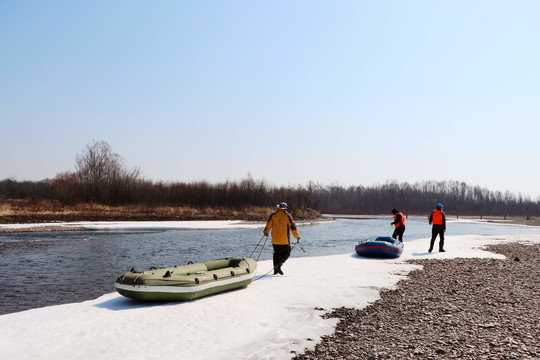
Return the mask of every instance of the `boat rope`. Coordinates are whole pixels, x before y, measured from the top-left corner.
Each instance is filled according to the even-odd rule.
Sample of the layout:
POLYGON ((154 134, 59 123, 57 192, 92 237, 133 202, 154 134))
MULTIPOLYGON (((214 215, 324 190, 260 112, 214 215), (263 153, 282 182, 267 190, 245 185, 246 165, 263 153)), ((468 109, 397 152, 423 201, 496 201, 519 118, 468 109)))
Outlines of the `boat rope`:
POLYGON ((270 274, 273 270, 274 269, 269 270, 268 272, 261 276, 253 280, 254 281, 256 281, 264 277, 265 277, 270 274))
POLYGON ((137 282, 139 278, 143 273, 142 272, 138 274, 132 282, 132 283, 134 286, 137 282))
POLYGON ((264 237, 265 238, 266 238, 262 246, 261 247, 259 254, 256 260, 254 261, 258 261, 261 255, 265 245, 268 238, 267 236, 263 235, 260 240, 258 244, 255 247, 252 253, 249 257, 252 258, 253 256, 253 255, 259 246, 264 237))
MULTIPOLYGON (((296 244, 298 244, 303 252, 304 253, 306 253, 305 249, 303 248, 298 239, 297 242, 294 246, 293 245, 293 250, 295 245, 296 247, 296 244)), ((292 253, 292 248, 291 251, 292 253)))
MULTIPOLYGON (((298 240, 292 247, 291 250, 291 254, 292 252, 296 246, 298 244, 303 252, 305 253, 306 252, 302 246, 302 244, 301 246, 298 240)), ((273 268, 266 273, 256 279, 253 280, 256 281, 267 276, 268 275, 273 271, 275 270, 273 268)))
POLYGON ((299 245, 301 249, 304 253, 306 252, 300 243, 298 239, 297 242, 293 245, 291 249, 291 254, 292 252, 296 246, 297 245, 299 245))

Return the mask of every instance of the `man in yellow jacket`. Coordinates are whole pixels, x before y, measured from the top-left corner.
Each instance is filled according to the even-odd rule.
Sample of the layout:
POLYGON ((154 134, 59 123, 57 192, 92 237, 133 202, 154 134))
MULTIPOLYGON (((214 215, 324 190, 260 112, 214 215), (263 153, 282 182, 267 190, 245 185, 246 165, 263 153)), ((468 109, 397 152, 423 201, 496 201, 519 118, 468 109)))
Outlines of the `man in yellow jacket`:
POLYGON ((286 203, 282 202, 277 205, 278 210, 271 214, 263 231, 264 236, 268 236, 271 230, 272 234, 272 243, 274 251, 273 256, 274 274, 278 274, 283 275, 281 267, 290 255, 291 250, 290 243, 290 233, 292 232, 293 236, 299 241, 301 237, 298 233, 297 228, 291 214, 287 212, 288 206, 286 203))

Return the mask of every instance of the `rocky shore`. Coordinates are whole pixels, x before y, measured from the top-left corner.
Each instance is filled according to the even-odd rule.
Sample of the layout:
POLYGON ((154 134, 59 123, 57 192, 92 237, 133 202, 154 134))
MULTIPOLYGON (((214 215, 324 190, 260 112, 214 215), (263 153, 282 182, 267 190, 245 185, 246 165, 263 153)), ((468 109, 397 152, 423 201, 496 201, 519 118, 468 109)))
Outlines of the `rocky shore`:
POLYGON ((325 316, 340 319, 334 334, 325 337, 314 349, 295 356, 296 360, 319 359, 503 359, 540 359, 540 245, 503 244, 486 247, 490 251, 506 255, 506 260, 484 259, 417 260, 411 262, 424 266, 422 270, 413 271, 406 279, 399 282, 396 289, 383 292, 380 300, 362 310, 343 308, 333 309, 325 316))

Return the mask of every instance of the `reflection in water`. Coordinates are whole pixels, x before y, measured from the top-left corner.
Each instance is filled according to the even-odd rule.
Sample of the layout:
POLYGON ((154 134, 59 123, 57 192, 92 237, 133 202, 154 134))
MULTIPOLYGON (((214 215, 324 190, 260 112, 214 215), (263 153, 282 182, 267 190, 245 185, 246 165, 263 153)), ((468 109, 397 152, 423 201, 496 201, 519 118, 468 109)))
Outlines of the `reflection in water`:
MULTIPOLYGON (((0 263, 4 274, 0 279, 2 294, 0 301, 0 315, 38 307, 89 300, 114 291, 114 281, 118 275, 132 268, 142 271, 154 266, 158 268, 185 264, 190 261, 202 262, 217 258, 235 256, 250 256, 258 243, 262 243, 262 227, 258 229, 226 230, 180 230, 121 232, 117 231, 24 233, 0 234, 0 263)), ((357 219, 339 219, 335 221, 299 227, 304 254, 297 246, 290 257, 318 256, 353 253, 355 244, 360 240, 381 236, 391 236, 393 229, 390 225, 392 216, 357 219)), ((540 229, 523 227, 497 225, 485 223, 480 224, 456 223, 449 222, 447 236, 470 234, 539 234, 540 229)), ((404 237, 405 245, 408 240, 430 237, 431 229, 424 218, 408 218, 404 237)), ((263 251, 256 250, 253 257, 268 261, 273 256, 270 241, 266 241, 263 251)))

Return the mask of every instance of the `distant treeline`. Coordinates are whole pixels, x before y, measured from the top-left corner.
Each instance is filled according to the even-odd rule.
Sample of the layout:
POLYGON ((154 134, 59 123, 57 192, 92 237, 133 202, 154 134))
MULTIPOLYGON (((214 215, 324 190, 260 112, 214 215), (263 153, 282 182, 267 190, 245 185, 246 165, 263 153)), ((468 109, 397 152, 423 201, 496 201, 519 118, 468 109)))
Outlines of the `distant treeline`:
POLYGON ((540 213, 540 202, 521 195, 508 192, 503 193, 455 181, 427 181, 413 184, 390 182, 383 185, 342 187, 338 185, 324 186, 312 183, 305 186, 290 187, 278 187, 270 186, 264 181, 257 181, 249 177, 240 181, 230 181, 214 184, 202 181, 189 183, 169 183, 138 180, 123 185, 113 184, 97 186, 90 192, 79 183, 76 177, 63 174, 57 178, 40 181, 17 181, 6 179, 0 182, 0 198, 5 200, 14 199, 25 199, 30 201, 55 200, 66 205, 72 205, 89 202, 107 205, 184 206, 195 208, 215 207, 240 209, 252 206, 271 206, 284 200, 293 208, 311 208, 323 213, 348 214, 388 214, 393 207, 412 215, 425 215, 438 203, 443 203, 447 214, 486 216, 525 216, 527 208, 532 216, 540 213))
POLYGON ((422 181, 414 184, 391 182, 381 185, 376 185, 368 187, 358 186, 352 186, 345 188, 341 186, 322 187, 315 191, 317 200, 324 212, 359 214, 377 214, 388 213, 390 209, 395 208, 409 214, 418 215, 427 214, 439 203, 444 205, 446 213, 455 215, 496 216, 510 215, 517 216, 525 216, 528 211, 531 215, 540 213, 540 199, 533 200, 528 196, 508 192, 492 191, 477 185, 473 186, 460 181, 422 181))
POLYGON ((536 215, 540 213, 540 200, 507 191, 503 193, 456 181, 426 181, 413 184, 393 182, 388 182, 382 185, 345 187, 338 185, 325 186, 311 182, 304 186, 270 186, 263 180, 255 180, 250 176, 239 181, 229 181, 213 184, 204 181, 194 182, 158 182, 141 179, 139 169, 126 169, 119 154, 113 153, 106 142, 101 141, 87 146, 85 151, 76 157, 76 171, 58 174, 55 178, 38 181, 18 181, 7 179, 0 181, 0 200, 23 199, 31 201, 53 200, 65 205, 92 203, 107 205, 184 206, 195 208, 230 208, 241 209, 253 206, 268 207, 285 200, 292 208, 302 209, 311 208, 323 213, 350 214, 388 214, 393 207, 412 215, 423 215, 429 213, 437 203, 443 203, 446 213, 455 215, 514 216, 536 215))

